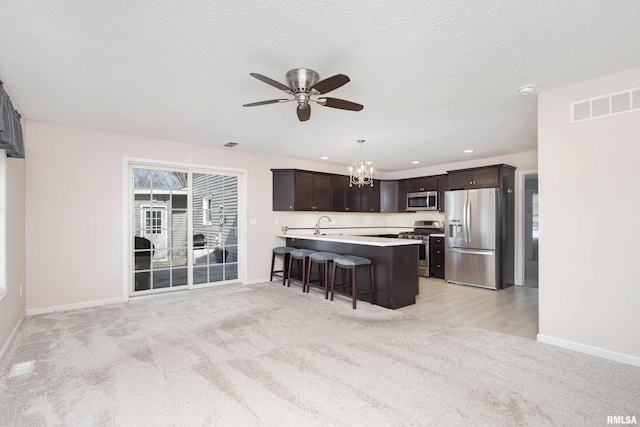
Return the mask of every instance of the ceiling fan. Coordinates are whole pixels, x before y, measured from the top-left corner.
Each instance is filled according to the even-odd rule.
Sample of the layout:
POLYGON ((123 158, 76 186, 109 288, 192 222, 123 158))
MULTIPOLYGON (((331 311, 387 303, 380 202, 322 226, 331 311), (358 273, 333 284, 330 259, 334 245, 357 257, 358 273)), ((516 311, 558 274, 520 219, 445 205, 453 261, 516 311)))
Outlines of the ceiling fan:
POLYGON ((363 105, 340 99, 328 97, 318 97, 318 95, 323 95, 344 85, 350 81, 349 77, 342 74, 338 74, 323 80, 319 80, 319 74, 312 70, 304 68, 296 68, 286 72, 286 78, 288 86, 263 75, 255 73, 250 73, 251 76, 278 89, 282 90, 286 93, 294 96, 294 99, 275 99, 245 104, 242 106, 249 107, 277 103, 281 103, 297 101, 297 116, 300 121, 305 121, 309 120, 311 112, 310 102, 314 102, 322 106, 354 111, 359 111, 363 109, 363 105))

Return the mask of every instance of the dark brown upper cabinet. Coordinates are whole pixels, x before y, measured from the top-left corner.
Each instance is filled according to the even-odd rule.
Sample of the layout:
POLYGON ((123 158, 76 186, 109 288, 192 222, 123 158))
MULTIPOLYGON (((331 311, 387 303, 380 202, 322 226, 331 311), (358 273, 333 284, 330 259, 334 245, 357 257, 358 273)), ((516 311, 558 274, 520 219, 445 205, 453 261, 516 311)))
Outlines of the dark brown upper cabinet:
POLYGON ((331 175, 306 172, 298 172, 295 173, 296 181, 295 190, 296 198, 295 202, 296 210, 323 211, 331 211, 331 175))
POLYGON ((327 174, 296 170, 292 169, 272 169, 273 175, 273 211, 285 210, 308 211, 330 211, 332 207, 331 192, 331 175, 327 174))
POLYGON ((513 167, 506 165, 494 165, 490 166, 452 171, 448 171, 448 179, 449 189, 453 190, 458 189, 487 188, 501 188, 503 183, 502 182, 503 169, 506 168, 514 169, 513 167))
POLYGON ((361 212, 380 212, 380 180, 374 180, 373 187, 369 185, 364 185, 360 187, 361 203, 361 212))
POLYGON ((380 181, 380 213, 389 213, 404 212, 404 207, 401 212, 398 210, 399 206, 398 199, 399 191, 399 181, 395 180, 391 180, 387 181, 380 181))
POLYGON ((368 186, 349 186, 350 179, 348 176, 336 175, 332 175, 332 211, 341 212, 380 212, 380 180, 374 180, 374 187, 368 186))
POLYGON ((449 178, 447 174, 443 174, 441 175, 437 175, 438 189, 438 197, 437 206, 439 212, 445 212, 445 192, 449 190, 449 178))
POLYGON ((331 175, 332 191, 332 211, 339 212, 359 212, 361 209, 361 200, 360 193, 357 187, 349 187, 350 178, 348 176, 340 175, 331 175))
POLYGON ((425 177, 420 177, 407 179, 407 188, 406 186, 407 192, 438 191, 438 183, 437 176, 429 176, 425 177))
POLYGON ((295 170, 280 170, 272 169, 272 176, 273 186, 272 195, 273 199, 272 206, 273 211, 291 211, 295 210, 295 170))

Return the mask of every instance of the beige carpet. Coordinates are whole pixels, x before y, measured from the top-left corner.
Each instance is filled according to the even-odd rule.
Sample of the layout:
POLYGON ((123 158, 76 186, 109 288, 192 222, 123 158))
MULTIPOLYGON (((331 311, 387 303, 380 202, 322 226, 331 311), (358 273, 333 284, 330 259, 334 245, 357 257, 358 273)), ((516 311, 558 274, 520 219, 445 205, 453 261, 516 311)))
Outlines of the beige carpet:
POLYGON ((124 304, 27 317, 0 367, 0 425, 7 426, 293 426, 552 425, 605 426, 609 415, 634 415, 640 420, 640 369, 516 337, 478 329, 425 322, 408 315, 360 302, 355 312, 346 299, 327 302, 319 292, 304 295, 298 287, 284 288, 275 282, 249 286, 230 286, 171 295, 124 304), (33 373, 9 377, 14 364, 35 360, 33 373))

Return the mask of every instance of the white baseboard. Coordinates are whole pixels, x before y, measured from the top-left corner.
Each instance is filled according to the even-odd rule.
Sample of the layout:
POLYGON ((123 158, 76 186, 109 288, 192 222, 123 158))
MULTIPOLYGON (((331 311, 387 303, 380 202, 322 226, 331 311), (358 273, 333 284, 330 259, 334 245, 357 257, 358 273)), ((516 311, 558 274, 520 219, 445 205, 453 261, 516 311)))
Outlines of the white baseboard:
POLYGON ((537 341, 548 344, 583 353, 611 360, 622 363, 628 364, 633 366, 640 367, 640 357, 630 355, 616 352, 575 342, 574 342, 541 334, 537 334, 537 341))
POLYGON ((114 298, 102 300, 97 300, 78 303, 63 305, 31 309, 27 309, 26 313, 28 316, 33 315, 50 313, 60 311, 66 311, 75 309, 95 307, 106 305, 126 302, 125 298, 119 297, 118 298, 114 298))
MULTIPOLYGON (((269 282, 269 279, 265 277, 266 278, 254 279, 245 281, 244 285, 249 285, 263 283, 269 282)), ((278 278, 278 280, 283 280, 280 278, 278 278)))
POLYGON ((13 341, 18 331, 24 320, 25 316, 24 314, 23 314, 13 329, 11 333, 0 351, 0 361, 2 361, 9 347, 13 341))

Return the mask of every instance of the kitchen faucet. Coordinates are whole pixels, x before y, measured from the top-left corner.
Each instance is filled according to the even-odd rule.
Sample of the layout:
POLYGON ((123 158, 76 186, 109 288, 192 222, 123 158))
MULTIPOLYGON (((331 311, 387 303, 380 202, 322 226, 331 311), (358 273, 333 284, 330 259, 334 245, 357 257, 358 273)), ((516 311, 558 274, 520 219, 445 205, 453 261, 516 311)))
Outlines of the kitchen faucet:
POLYGON ((320 233, 320 222, 323 218, 327 218, 329 222, 332 222, 332 220, 329 216, 323 215, 318 220, 315 226, 314 236, 315 235, 319 235, 320 233))

